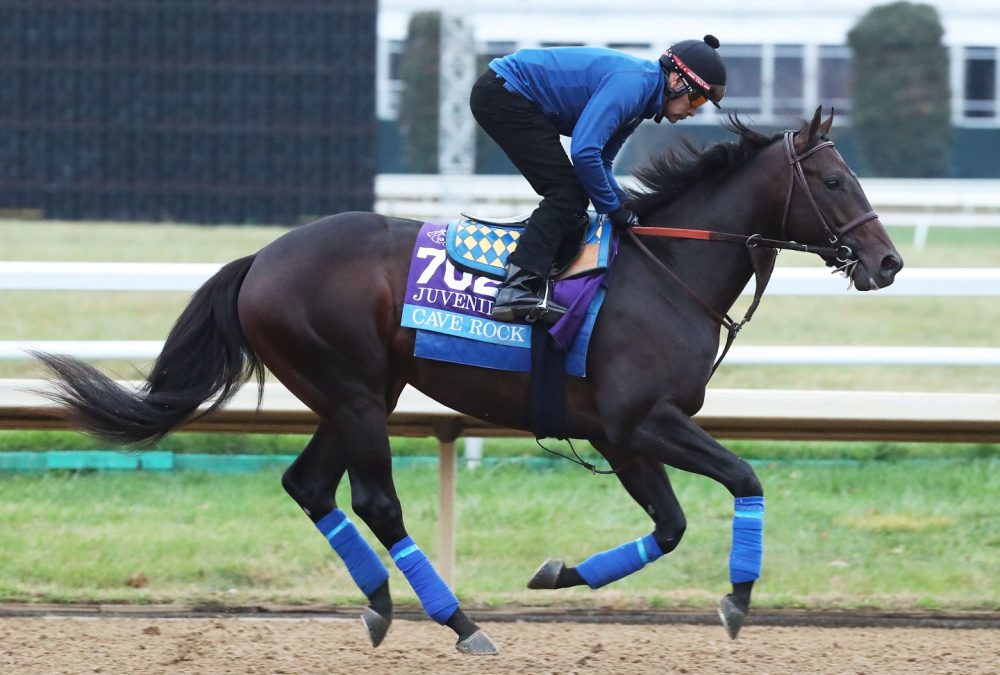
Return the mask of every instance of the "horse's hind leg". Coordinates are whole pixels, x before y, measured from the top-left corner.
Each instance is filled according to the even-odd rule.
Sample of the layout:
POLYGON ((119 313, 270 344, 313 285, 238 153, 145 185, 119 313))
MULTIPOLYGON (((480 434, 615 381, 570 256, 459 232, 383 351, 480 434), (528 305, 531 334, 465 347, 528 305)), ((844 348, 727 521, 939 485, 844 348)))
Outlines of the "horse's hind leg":
POLYGON ((365 522, 383 545, 416 593, 427 614, 438 623, 452 628, 458 636, 457 648, 464 653, 493 654, 498 651, 490 638, 464 614, 455 595, 436 571, 430 561, 407 533, 403 521, 401 506, 393 483, 385 401, 363 397, 360 393, 349 402, 340 406, 330 415, 329 421, 336 426, 343 438, 348 475, 351 483, 353 509, 365 522))
POLYGON ((631 574, 676 548, 684 534, 686 523, 682 508, 677 500, 662 463, 642 456, 626 454, 611 444, 594 442, 595 447, 608 459, 625 489, 655 522, 655 530, 650 534, 610 550, 595 554, 576 567, 565 567, 561 560, 549 560, 542 565, 528 584, 529 588, 561 588, 586 584, 592 588, 598 588, 631 574))
MULTIPOLYGON (((239 311, 244 334, 265 365, 295 396, 316 413, 335 443, 336 471, 346 471, 351 482, 353 511, 362 518, 411 584, 428 615, 457 632, 459 651, 475 653, 497 653, 493 642, 460 610, 458 600, 407 533, 393 482, 387 419, 403 384, 390 370, 392 326, 396 325, 392 291, 380 269, 355 250, 345 259, 338 259, 350 272, 349 283, 317 280, 324 275, 300 262, 309 260, 309 247, 291 252, 291 258, 280 257, 289 251, 277 248, 268 260, 266 250, 255 260, 256 267, 278 260, 280 273, 255 275, 252 268, 240 292, 239 311)), ((318 484, 304 501, 314 517, 334 503, 322 495, 337 483, 327 477, 328 484, 318 484), (308 506, 310 499, 318 501, 319 507, 308 506)), ((378 258, 388 254, 376 227, 362 233, 378 258)), ((335 536, 339 523, 327 523, 330 536, 335 536)), ((301 482, 301 474, 293 472, 289 482, 301 482)), ((334 265, 334 260, 324 259, 321 266, 334 265)))
POLYGON ((378 646, 385 637, 392 620, 392 605, 388 581, 388 571, 379 557, 336 503, 336 491, 346 469, 346 464, 337 447, 339 442, 334 431, 326 423, 321 423, 310 442, 284 474, 282 480, 283 487, 310 518, 345 564, 352 578, 369 600, 369 607, 362 613, 362 619, 373 646, 378 646))

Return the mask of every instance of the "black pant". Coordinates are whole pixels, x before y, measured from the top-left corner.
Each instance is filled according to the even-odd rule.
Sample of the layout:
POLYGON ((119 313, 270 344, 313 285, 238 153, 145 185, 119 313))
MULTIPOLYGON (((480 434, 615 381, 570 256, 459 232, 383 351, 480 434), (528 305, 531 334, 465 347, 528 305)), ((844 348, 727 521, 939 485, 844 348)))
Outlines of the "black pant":
POLYGON ((528 226, 508 261, 543 278, 548 277, 564 240, 575 246, 582 237, 582 218, 586 211, 589 198, 560 142, 560 133, 534 104, 519 95, 503 88, 504 80, 488 69, 478 80, 472 89, 470 100, 471 110, 478 123, 506 154, 542 200, 530 217, 528 226))

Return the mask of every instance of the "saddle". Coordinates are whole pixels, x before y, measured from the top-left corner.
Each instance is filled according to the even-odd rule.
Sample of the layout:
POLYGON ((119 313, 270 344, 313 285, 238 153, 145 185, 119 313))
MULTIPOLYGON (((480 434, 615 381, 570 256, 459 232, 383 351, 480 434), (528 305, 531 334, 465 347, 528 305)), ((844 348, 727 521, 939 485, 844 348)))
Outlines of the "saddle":
MULTIPOLYGON (((448 258, 457 268, 498 280, 503 280, 508 256, 514 251, 527 223, 528 215, 502 219, 484 218, 462 212, 462 217, 447 224, 445 247, 448 258)), ((559 252, 552 274, 553 278, 559 280, 571 278, 607 269, 612 228, 603 215, 588 211, 588 222, 581 239, 568 241, 559 252)))

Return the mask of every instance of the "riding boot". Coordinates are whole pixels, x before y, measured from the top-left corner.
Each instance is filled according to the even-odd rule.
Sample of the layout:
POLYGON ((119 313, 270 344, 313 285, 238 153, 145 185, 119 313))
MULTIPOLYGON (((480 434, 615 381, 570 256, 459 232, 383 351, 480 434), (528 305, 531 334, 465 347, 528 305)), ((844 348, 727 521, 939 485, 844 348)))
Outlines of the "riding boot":
POLYGON ((531 322, 554 323, 566 312, 566 308, 552 301, 552 286, 551 282, 512 263, 508 263, 504 279, 498 291, 491 314, 494 320, 506 322, 526 321, 531 322))

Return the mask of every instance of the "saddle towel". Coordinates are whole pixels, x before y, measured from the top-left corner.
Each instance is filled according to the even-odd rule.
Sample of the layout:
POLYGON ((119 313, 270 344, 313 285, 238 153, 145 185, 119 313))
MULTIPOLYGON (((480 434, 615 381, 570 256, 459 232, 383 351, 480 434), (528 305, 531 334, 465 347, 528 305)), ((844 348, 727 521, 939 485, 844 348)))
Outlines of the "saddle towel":
POLYGON ((469 272, 471 258, 480 258, 478 265, 495 267, 502 277, 505 258, 514 247, 523 228, 513 230, 517 236, 493 229, 510 227, 473 222, 467 218, 447 225, 424 223, 417 236, 411 261, 401 321, 402 326, 417 329, 414 353, 417 357, 497 369, 527 372, 531 370, 532 330, 548 330, 557 346, 566 352, 566 373, 585 377, 586 352, 597 314, 604 297, 603 279, 617 243, 613 237, 613 229, 596 216, 590 225, 600 239, 593 241, 594 260, 604 264, 587 275, 580 275, 555 283, 554 299, 569 308, 566 315, 552 327, 493 321, 490 316, 500 282, 493 275, 469 272), (461 264, 454 262, 446 250, 450 232, 460 233, 460 222, 465 222, 465 243, 451 246, 471 251, 461 264), (478 241, 493 241, 484 247, 478 241), (475 239, 472 230, 483 237, 475 239))

